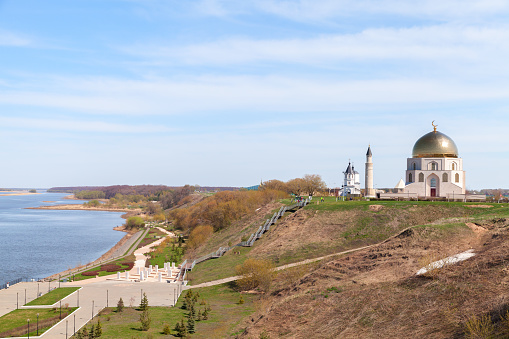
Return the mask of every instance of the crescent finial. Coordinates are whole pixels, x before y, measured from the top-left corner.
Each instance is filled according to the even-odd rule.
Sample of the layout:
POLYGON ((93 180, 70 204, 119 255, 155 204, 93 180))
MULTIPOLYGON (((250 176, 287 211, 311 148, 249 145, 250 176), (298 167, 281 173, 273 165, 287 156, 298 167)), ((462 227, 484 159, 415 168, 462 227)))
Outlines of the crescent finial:
POLYGON ((437 129, 438 125, 435 125, 434 122, 435 120, 432 121, 432 125, 434 128, 434 132, 437 132, 437 129))

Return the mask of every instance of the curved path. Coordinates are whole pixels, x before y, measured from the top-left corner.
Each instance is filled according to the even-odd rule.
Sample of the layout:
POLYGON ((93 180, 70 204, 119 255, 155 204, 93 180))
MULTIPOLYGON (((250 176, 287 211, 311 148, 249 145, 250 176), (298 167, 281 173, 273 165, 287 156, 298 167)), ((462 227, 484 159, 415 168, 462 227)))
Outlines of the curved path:
MULTIPOLYGON (((305 260, 298 262, 280 266, 275 268, 276 271, 282 270, 323 260, 324 259, 336 256, 350 253, 372 247, 381 244, 379 243, 370 245, 357 248, 349 250, 331 254, 324 256, 305 260)), ((213 286, 218 285, 237 280, 241 278, 241 276, 235 276, 208 282, 202 283, 197 285, 187 286, 184 287, 184 290, 189 289, 205 287, 213 286)))

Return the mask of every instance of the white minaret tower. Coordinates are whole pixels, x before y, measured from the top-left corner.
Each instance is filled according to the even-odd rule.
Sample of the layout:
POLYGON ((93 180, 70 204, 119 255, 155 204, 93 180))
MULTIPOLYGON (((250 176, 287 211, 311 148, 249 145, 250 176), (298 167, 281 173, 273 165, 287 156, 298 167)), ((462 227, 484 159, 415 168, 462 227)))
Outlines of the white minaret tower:
POLYGON ((366 156, 365 173, 365 197, 369 198, 373 198, 376 197, 375 191, 373 187, 373 172, 372 153, 369 145, 366 156))

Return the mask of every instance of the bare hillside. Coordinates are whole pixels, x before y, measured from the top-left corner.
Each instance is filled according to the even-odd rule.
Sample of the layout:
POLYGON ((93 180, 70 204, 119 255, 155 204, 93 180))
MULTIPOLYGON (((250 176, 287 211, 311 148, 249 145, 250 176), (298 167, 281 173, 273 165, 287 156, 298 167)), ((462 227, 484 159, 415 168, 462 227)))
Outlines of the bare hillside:
POLYGON ((250 317, 242 338, 259 338, 262 332, 272 338, 465 338, 467 321, 474 315, 480 316, 486 314, 491 316, 493 337, 509 337, 509 323, 502 319, 508 308, 509 261, 508 222, 504 219, 496 219, 486 222, 466 225, 462 223, 433 225, 412 228, 378 246, 323 263, 318 268, 310 269, 306 275, 291 284, 281 284, 273 293, 260 299, 260 309, 257 314, 250 317), (415 276, 416 272, 424 265, 434 260, 473 248, 477 256, 440 270, 432 277, 415 276))

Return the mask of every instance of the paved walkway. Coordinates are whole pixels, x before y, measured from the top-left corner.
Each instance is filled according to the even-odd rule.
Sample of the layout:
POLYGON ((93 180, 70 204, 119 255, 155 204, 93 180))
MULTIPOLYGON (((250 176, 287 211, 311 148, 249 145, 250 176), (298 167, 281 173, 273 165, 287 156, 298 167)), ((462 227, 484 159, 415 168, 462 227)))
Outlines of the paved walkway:
MULTIPOLYGON (((62 300, 62 305, 67 303, 72 307, 81 307, 66 319, 44 334, 43 339, 61 339, 66 337, 66 321, 68 337, 92 319, 92 314, 96 315, 105 306, 115 307, 121 296, 125 306, 138 306, 141 301, 142 294, 146 293, 150 306, 174 306, 177 296, 182 292, 182 285, 174 283, 163 283, 147 282, 139 283, 105 280, 105 276, 78 282, 61 283, 61 287, 82 286, 80 290, 62 300)), ((23 308, 25 289, 27 293, 27 302, 36 298, 38 286, 38 282, 20 283, 0 291, 0 316, 16 309, 16 298, 18 294, 19 308, 23 308)), ((48 283, 39 283, 40 291, 44 287, 47 293, 48 283)), ((51 288, 58 287, 58 283, 52 282, 51 288)))
MULTIPOLYGON (((191 286, 185 286, 177 283, 141 282, 119 281, 109 276, 104 276, 76 282, 61 283, 62 287, 78 286, 83 288, 77 292, 63 299, 62 304, 68 303, 71 307, 80 307, 77 311, 44 334, 43 339, 62 339, 70 336, 88 322, 101 310, 106 306, 115 307, 121 296, 125 306, 136 306, 140 304, 143 293, 146 293, 150 306, 174 306, 176 301, 183 290, 218 285, 237 280, 241 277, 235 276, 191 286)), ((25 302, 25 290, 28 302, 35 299, 38 291, 43 293, 58 286, 58 282, 44 283, 31 282, 16 284, 7 289, 0 290, 0 316, 16 309, 16 298, 20 309, 25 302)), ((350 253, 378 245, 375 244, 328 255, 278 267, 276 269, 281 270, 322 260, 331 257, 350 253)), ((160 239, 154 243, 137 250, 138 254, 143 254, 149 251, 150 247, 156 246, 164 239, 160 239)), ((140 265, 142 260, 140 256, 140 265)))

